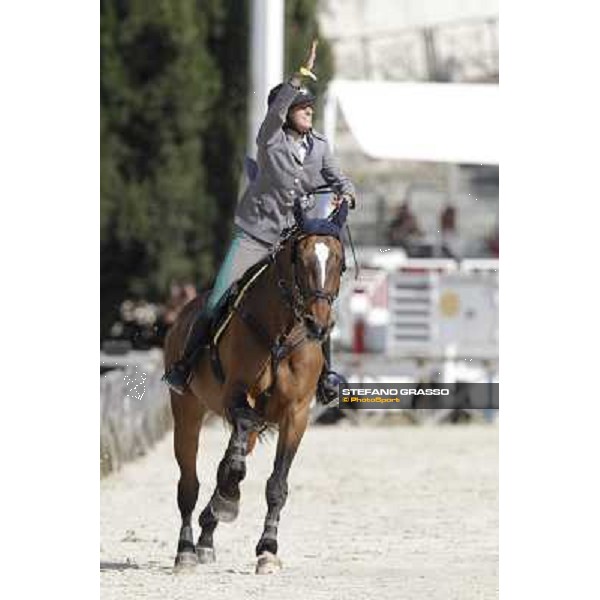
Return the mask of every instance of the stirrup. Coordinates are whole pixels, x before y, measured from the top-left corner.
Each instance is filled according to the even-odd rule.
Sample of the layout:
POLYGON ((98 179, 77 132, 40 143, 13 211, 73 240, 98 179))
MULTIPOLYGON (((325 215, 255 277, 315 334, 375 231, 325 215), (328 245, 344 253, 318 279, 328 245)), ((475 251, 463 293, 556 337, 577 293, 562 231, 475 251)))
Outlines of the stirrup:
POLYGON ((339 404, 339 384, 347 384, 347 379, 341 375, 332 370, 326 370, 321 376, 318 383, 316 397, 317 401, 324 406, 329 407, 339 404))

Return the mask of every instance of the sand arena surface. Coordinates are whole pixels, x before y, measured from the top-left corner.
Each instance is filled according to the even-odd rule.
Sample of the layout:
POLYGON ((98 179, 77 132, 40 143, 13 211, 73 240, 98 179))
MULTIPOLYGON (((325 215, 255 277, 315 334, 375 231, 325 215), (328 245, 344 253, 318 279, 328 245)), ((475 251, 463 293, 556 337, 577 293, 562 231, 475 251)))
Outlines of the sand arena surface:
MULTIPOLYGON (((473 424, 435 427, 313 426, 307 431, 290 473, 288 501, 282 512, 279 533, 279 551, 284 570, 272 576, 255 576, 254 548, 260 536, 266 509, 264 491, 274 458, 275 438, 258 446, 247 461, 248 473, 241 485, 242 495, 239 519, 231 524, 220 524, 215 533, 216 564, 200 565, 191 574, 174 575, 172 570, 180 523, 176 500, 178 469, 172 450, 172 433, 159 443, 150 454, 101 481, 101 599, 274 599, 283 600, 371 598, 382 599, 489 599, 498 597, 498 425, 473 424)), ((228 442, 228 431, 218 422, 202 429, 198 462, 200 493, 193 520, 195 540, 199 532, 197 517, 213 492, 217 466, 228 442)))

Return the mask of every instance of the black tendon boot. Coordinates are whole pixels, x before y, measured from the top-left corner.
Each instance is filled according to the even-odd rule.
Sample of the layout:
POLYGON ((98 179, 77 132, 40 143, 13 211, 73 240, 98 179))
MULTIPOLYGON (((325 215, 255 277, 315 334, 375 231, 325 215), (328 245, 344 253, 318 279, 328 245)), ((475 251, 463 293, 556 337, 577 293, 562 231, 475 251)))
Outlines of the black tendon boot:
POLYGON ((318 402, 326 406, 334 402, 339 399, 339 384, 347 385, 347 380, 341 375, 330 369, 331 359, 331 343, 329 335, 322 344, 325 360, 318 384, 316 397, 318 402))
POLYGON ((162 380, 174 391, 179 394, 183 394, 187 387, 192 369, 200 352, 207 344, 211 320, 211 316, 202 311, 200 311, 196 318, 186 342, 186 345, 181 358, 164 374, 162 380))

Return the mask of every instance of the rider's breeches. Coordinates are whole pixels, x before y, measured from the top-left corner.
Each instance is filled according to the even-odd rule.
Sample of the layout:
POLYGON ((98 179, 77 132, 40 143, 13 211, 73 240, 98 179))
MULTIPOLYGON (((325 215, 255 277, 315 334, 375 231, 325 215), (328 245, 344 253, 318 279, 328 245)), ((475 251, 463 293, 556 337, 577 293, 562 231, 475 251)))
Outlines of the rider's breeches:
POLYGON ((270 245, 248 235, 241 229, 236 227, 234 235, 216 278, 213 288, 207 300, 205 310, 212 311, 221 297, 233 282, 242 277, 247 270, 269 254, 270 245))

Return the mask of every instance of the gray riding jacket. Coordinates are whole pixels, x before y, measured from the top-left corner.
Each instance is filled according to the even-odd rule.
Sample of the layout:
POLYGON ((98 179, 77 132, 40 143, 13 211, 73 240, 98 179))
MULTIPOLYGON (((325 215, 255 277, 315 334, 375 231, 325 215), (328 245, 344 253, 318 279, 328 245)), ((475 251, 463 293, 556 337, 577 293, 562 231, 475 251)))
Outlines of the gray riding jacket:
POLYGON ((308 149, 302 162, 297 146, 283 128, 289 107, 298 90, 287 81, 283 86, 271 105, 261 126, 257 138, 257 151, 258 175, 245 191, 238 204, 235 215, 235 224, 251 235, 270 244, 276 243, 283 229, 293 224, 294 220, 292 209, 295 197, 300 197, 306 204, 306 198, 314 188, 328 183, 337 194, 355 194, 354 186, 342 172, 331 153, 326 138, 312 129, 307 135, 308 149))

